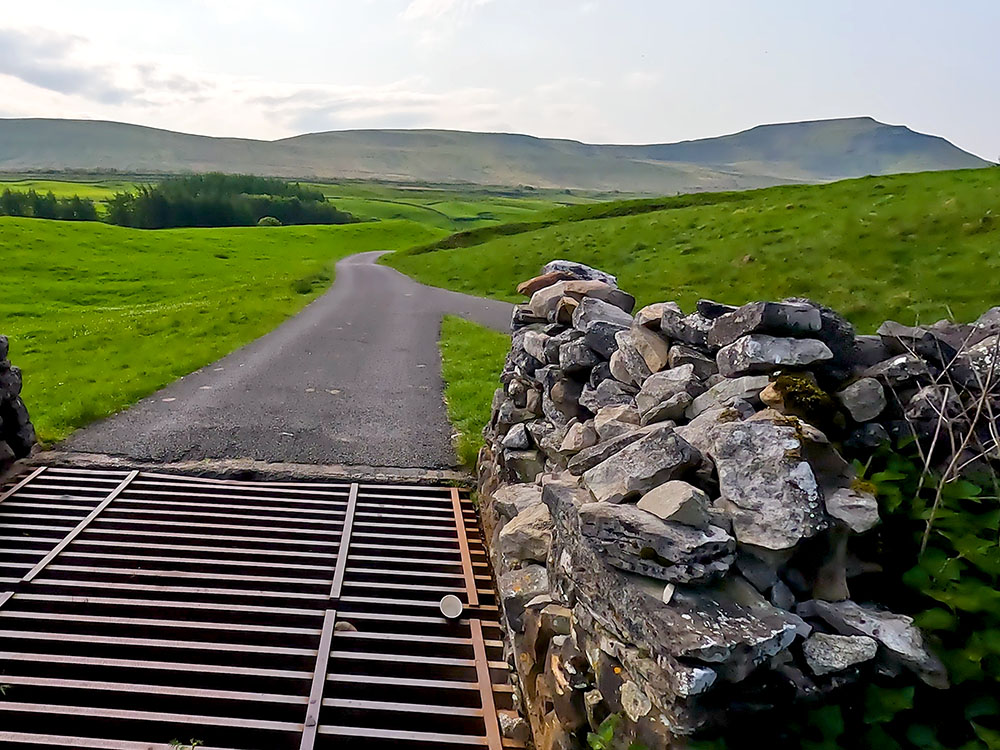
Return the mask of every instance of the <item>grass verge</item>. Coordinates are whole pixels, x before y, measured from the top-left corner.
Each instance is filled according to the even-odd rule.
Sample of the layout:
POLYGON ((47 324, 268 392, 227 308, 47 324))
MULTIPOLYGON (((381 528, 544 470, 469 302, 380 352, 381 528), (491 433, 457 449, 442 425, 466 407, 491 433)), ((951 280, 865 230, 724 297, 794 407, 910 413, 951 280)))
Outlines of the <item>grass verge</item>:
POLYGON ((479 450, 483 444, 482 432, 490 417, 490 395, 498 385, 505 358, 510 346, 510 337, 455 316, 446 316, 442 322, 440 342, 442 361, 442 373, 445 384, 444 395, 450 420, 457 433, 456 450, 463 465, 470 468, 474 467, 479 450))
POLYGON ((335 261, 350 254, 375 249, 393 250, 434 239, 441 231, 405 221, 315 227, 198 229, 143 231, 92 223, 0 218, 0 249, 4 263, 0 279, 0 319, 3 333, 11 337, 11 359, 24 370, 24 398, 42 441, 49 443, 62 439, 74 429, 111 414, 268 332, 325 290, 333 280, 335 261))

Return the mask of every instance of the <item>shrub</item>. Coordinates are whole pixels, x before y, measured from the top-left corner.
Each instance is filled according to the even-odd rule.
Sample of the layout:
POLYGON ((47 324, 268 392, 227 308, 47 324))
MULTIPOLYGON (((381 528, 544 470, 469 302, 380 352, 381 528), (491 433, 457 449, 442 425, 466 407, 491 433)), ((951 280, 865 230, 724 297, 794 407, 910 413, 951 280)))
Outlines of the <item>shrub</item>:
POLYGON ((257 223, 258 226, 265 227, 273 227, 282 226, 282 222, 276 218, 271 216, 263 216, 257 223))

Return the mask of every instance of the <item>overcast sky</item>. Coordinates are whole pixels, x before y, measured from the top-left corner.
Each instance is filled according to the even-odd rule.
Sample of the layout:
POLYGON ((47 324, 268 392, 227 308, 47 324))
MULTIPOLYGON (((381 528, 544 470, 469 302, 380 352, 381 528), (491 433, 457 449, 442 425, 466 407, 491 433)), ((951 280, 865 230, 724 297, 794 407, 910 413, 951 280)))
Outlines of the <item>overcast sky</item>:
POLYGON ((1000 155, 1000 3, 996 0, 425 0, 50 0, 25 3, 0 0, 0 117, 35 116, 118 120, 196 133, 273 139, 310 131, 352 128, 408 127, 503 131, 607 143, 669 142, 734 132, 762 123, 863 115, 943 136, 990 160, 1000 155))

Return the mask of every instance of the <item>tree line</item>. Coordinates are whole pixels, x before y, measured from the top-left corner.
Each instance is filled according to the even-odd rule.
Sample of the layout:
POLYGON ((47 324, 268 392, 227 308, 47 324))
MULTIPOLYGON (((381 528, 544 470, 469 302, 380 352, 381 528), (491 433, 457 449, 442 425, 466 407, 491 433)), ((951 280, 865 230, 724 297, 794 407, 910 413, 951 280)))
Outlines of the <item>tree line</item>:
POLYGON ((277 179, 252 176, 212 173, 183 177, 169 178, 155 185, 138 187, 135 191, 116 194, 108 203, 108 222, 125 226, 143 228, 252 226, 269 216, 283 224, 341 224, 355 222, 353 215, 339 210, 318 190, 277 179))
MULTIPOLYGON (((122 226, 147 229, 182 227, 225 227, 263 224, 344 224, 358 221, 352 214, 337 209, 319 190, 273 178, 211 173, 184 177, 168 178, 157 184, 139 186, 133 191, 120 192, 107 201, 106 222, 122 226)), ((71 220, 99 220, 98 213, 92 201, 76 198, 60 200, 51 193, 43 196, 34 192, 18 193, 6 190, 0 201, 0 215, 71 220)))
POLYGON ((5 216, 76 221, 98 221, 98 213, 93 200, 76 197, 59 199, 51 191, 45 194, 39 193, 33 189, 26 192, 21 192, 5 189, 0 196, 0 216, 5 216))

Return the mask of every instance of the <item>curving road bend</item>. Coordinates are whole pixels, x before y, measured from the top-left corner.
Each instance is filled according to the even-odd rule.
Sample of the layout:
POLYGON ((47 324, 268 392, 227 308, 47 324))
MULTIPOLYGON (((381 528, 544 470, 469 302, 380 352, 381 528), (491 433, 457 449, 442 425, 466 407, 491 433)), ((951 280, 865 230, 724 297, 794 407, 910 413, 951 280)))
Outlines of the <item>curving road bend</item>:
POLYGON ((377 265, 378 251, 351 256, 338 262, 334 287, 298 314, 270 333, 222 359, 179 380, 122 413, 75 433, 59 450, 109 455, 160 463, 212 459, 250 459, 269 463, 329 464, 436 469, 452 467, 457 461, 451 443, 451 429, 443 403, 438 342, 441 317, 451 313, 504 332, 509 330, 512 305, 424 286, 388 267, 377 265))

